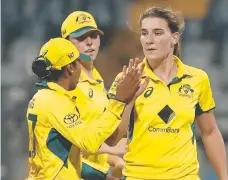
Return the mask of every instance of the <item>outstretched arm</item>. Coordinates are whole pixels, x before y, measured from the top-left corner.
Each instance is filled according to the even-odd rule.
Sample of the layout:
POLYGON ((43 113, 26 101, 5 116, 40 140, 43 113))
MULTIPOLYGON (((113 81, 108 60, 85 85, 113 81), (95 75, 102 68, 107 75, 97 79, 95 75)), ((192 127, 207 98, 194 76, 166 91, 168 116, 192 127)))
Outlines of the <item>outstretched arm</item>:
POLYGON ((226 160, 226 154, 224 142, 223 138, 217 125, 213 110, 208 111, 210 112, 206 112, 202 114, 196 118, 196 121, 199 127, 205 149, 208 156, 208 158, 213 166, 219 178, 219 180, 228 180, 228 176, 226 160))

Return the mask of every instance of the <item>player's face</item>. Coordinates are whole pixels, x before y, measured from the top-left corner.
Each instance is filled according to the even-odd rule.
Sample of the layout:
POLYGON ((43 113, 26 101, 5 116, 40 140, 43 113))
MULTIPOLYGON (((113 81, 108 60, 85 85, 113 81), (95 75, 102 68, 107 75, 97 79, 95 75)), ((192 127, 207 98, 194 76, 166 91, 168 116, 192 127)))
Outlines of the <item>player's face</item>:
POLYGON ((71 65, 71 67, 72 71, 71 69, 70 84, 70 90, 71 90, 75 89, 78 83, 81 72, 81 68, 80 64, 78 60, 74 61, 71 65))
POLYGON ((143 51, 146 57, 149 61, 158 60, 162 60, 166 58, 170 53, 173 53, 174 47, 173 41, 174 39, 173 34, 170 30, 167 22, 165 19, 156 17, 148 17, 143 20, 141 26, 141 34, 140 38, 143 49, 143 51))
POLYGON ((91 57, 91 58, 93 62, 96 58, 99 51, 100 43, 100 36, 98 31, 94 30, 94 31, 87 32, 87 33, 77 38, 75 38, 69 37, 69 40, 77 47, 80 52, 81 53, 85 54, 91 57))

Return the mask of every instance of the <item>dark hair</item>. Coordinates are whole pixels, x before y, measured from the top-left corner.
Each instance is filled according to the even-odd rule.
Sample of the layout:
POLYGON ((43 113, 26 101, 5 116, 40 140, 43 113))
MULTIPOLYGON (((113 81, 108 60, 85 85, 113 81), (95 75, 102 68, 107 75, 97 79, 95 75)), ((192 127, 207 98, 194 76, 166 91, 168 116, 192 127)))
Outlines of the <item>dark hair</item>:
MULTIPOLYGON (((179 32, 181 36, 182 32, 183 33, 185 25, 184 19, 183 15, 179 12, 176 12, 169 8, 155 7, 151 7, 147 9, 146 9, 144 13, 141 16, 139 22, 141 27, 142 23, 142 22, 145 18, 152 17, 157 17, 165 19, 167 22, 171 32, 173 33, 175 32, 179 32)), ((175 45, 174 50, 174 55, 180 57, 181 46, 180 41, 175 45)))
POLYGON ((59 77, 63 74, 64 70, 65 66, 64 68, 63 66, 61 70, 55 70, 49 69, 47 68, 51 65, 50 61, 42 56, 39 56, 33 61, 32 66, 32 70, 35 75, 42 80, 51 81, 55 82, 58 81, 59 77))

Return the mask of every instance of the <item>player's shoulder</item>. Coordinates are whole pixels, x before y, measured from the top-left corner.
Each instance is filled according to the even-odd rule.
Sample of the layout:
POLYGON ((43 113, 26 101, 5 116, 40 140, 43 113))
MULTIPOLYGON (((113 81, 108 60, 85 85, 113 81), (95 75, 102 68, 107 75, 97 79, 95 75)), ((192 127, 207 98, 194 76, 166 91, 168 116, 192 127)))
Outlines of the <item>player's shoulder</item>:
POLYGON ((208 79, 208 75, 207 75, 206 71, 202 70, 204 69, 196 68, 196 67, 185 64, 183 64, 184 73, 189 75, 199 80, 200 81, 207 79, 208 79))
POLYGON ((34 106, 38 109, 42 111, 53 111, 53 109, 58 109, 62 107, 69 106, 67 105, 71 104, 70 98, 66 97, 65 95, 61 94, 54 90, 48 89, 41 89, 37 91, 37 92, 33 97, 31 101, 35 102, 34 103, 34 106))

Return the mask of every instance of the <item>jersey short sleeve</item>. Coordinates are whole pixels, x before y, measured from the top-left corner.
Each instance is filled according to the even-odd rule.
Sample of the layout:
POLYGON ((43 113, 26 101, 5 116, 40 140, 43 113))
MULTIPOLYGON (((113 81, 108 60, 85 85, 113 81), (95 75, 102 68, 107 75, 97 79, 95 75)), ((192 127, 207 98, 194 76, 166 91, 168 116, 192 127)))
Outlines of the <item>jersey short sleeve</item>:
POLYGON ((212 109, 215 108, 215 102, 213 96, 211 87, 210 82, 208 75, 204 72, 203 71, 202 76, 201 89, 199 94, 198 103, 197 115, 199 115, 212 109))

